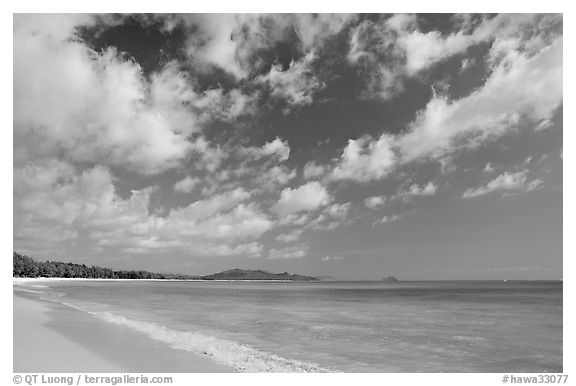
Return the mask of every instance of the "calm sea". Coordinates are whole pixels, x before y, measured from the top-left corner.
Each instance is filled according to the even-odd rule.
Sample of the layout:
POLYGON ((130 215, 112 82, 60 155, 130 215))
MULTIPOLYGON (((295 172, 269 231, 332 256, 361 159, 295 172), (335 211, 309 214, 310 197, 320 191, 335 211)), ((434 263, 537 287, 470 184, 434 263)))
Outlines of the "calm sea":
POLYGON ((173 347, 209 356, 218 362, 245 371, 333 371, 356 372, 562 372, 562 282, 401 282, 397 283, 357 282, 309 283, 261 282, 85 281, 49 282, 37 288, 45 297, 74 307, 109 322, 130 328, 173 347))

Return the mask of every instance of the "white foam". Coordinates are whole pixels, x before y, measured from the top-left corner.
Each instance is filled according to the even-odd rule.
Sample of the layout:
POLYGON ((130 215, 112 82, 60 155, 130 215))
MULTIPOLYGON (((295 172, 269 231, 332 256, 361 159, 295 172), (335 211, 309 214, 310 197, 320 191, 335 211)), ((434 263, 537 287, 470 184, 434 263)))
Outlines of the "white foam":
POLYGON ((176 349, 183 350, 206 356, 221 364, 229 366, 244 372, 334 372, 329 369, 321 367, 319 365, 281 357, 274 354, 268 353, 240 343, 195 332, 174 330, 155 323, 136 320, 108 312, 92 312, 72 304, 60 302, 71 307, 91 314, 105 321, 124 326, 144 334, 153 339, 167 344, 176 349))

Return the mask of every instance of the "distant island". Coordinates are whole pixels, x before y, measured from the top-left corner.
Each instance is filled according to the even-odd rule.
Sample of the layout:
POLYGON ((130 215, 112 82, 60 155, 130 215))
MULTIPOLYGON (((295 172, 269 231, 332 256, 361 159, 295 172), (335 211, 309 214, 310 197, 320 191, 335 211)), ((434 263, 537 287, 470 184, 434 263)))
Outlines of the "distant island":
POLYGON ((320 280, 316 277, 293 274, 286 272, 276 274, 261 270, 254 270, 233 269, 210 275, 202 276, 202 280, 279 280, 302 281, 311 281, 320 280))
POLYGON ((140 270, 116 270, 95 266, 88 266, 84 264, 69 263, 54 261, 37 262, 32 258, 13 251, 13 277, 25 277, 34 278, 38 277, 55 278, 77 278, 100 279, 146 279, 169 280, 273 280, 296 281, 319 281, 321 278, 309 276, 293 274, 286 272, 277 274, 261 270, 253 270, 233 269, 209 275, 201 276, 195 276, 180 274, 164 274, 151 272, 140 270))

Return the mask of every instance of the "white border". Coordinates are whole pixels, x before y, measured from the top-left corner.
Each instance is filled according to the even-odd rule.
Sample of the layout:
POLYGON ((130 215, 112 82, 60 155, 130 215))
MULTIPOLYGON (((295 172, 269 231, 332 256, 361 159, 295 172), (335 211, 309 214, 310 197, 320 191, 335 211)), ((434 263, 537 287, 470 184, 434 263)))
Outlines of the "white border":
MULTIPOLYGON (((88 3, 68 0, 28 0, 3 2, 0 22, 3 30, 2 45, 6 51, 12 47, 12 13, 27 12, 186 12, 241 12, 245 13, 260 12, 472 12, 549 12, 564 13, 564 83, 564 85, 576 85, 572 71, 574 67, 574 14, 568 1, 555 0, 539 1, 518 1, 486 0, 473 3, 460 1, 368 1, 328 2, 304 0, 292 0, 284 3, 260 0, 224 1, 164 0, 155 2, 106 0, 88 3)), ((369 384, 399 384, 482 385, 501 384, 501 374, 413 374, 172 374, 177 385, 191 385, 207 382, 219 383, 224 382, 242 385, 288 385, 293 386, 294 382, 310 384, 335 384, 357 382, 369 384)), ((4 78, 2 96, 1 164, 4 187, 1 191, 2 215, 1 242, 5 255, 2 265, 2 306, 10 309, 1 319, 2 357, 1 366, 4 379, 0 383, 7 385, 12 384, 12 346, 6 343, 12 341, 12 280, 11 276, 12 234, 12 190, 13 140, 12 136, 13 112, 12 60, 5 59, 2 63, 4 78)), ((574 143, 573 94, 572 87, 564 87, 564 128, 564 167, 568 172, 564 174, 563 188, 565 196, 563 225, 564 255, 564 373, 570 375, 568 384, 575 384, 576 373, 572 373, 574 358, 574 297, 576 293, 573 281, 575 250, 574 246, 575 230, 573 197, 576 197, 573 178, 574 158, 571 153, 574 143)))

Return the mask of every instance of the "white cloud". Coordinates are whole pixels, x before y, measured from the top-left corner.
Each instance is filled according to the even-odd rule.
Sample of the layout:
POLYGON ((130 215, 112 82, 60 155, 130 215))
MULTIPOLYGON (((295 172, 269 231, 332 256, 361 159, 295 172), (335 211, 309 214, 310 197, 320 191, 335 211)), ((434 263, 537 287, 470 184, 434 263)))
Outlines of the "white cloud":
POLYGON ((229 255, 233 254, 258 255, 262 248, 254 240, 275 225, 254 203, 246 203, 251 194, 240 188, 225 192, 203 200, 197 201, 185 207, 172 209, 164 218, 150 209, 151 196, 156 190, 156 186, 133 191, 126 200, 119 196, 113 184, 114 177, 107 167, 97 166, 82 171, 65 162, 52 160, 48 162, 31 164, 14 170, 14 189, 15 193, 14 208, 15 219, 14 224, 15 248, 26 250, 46 250, 74 245, 81 234, 88 238, 83 241, 88 249, 107 248, 118 248, 131 253, 151 253, 155 251, 173 251, 177 249, 189 254, 200 255, 229 255))
POLYGON ((403 60, 401 49, 395 45, 396 35, 386 23, 365 20, 351 30, 349 43, 350 47, 347 57, 348 61, 352 64, 364 81, 364 88, 360 94, 363 98, 389 100, 398 94, 404 89, 403 60))
POLYGON ((247 32, 252 32, 259 23, 256 15, 224 14, 200 14, 198 15, 182 15, 182 21, 189 25, 191 31, 197 29, 196 33, 189 33, 187 52, 190 58, 197 62, 215 65, 239 78, 247 76, 249 72, 248 61, 251 51, 259 46, 262 42, 258 36, 251 35, 251 40, 247 40, 242 33, 242 28, 247 28, 247 32))
POLYGON ((330 216, 334 218, 339 218, 339 219, 343 218, 347 216, 351 206, 350 202, 342 204, 340 204, 336 203, 331 205, 326 208, 324 212, 330 216))
POLYGON ((297 229, 291 232, 281 234, 276 237, 276 240, 284 243, 288 243, 297 241, 300 237, 302 235, 303 231, 302 229, 297 229))
POLYGON ((342 30, 347 24, 356 19, 356 15, 342 14, 328 14, 324 13, 316 14, 307 14, 301 13, 293 15, 295 30, 302 43, 306 51, 317 47, 322 44, 325 39, 336 34, 342 30))
POLYGON ((462 31, 445 36, 443 36, 437 31, 432 31, 425 33, 416 30, 414 31, 401 31, 396 44, 404 50, 406 57, 406 71, 408 76, 412 76, 440 61, 444 59, 463 52, 476 41, 472 35, 466 34, 462 31))
POLYGON ((334 261, 339 261, 343 260, 343 257, 341 256, 326 256, 321 258, 321 261, 325 262, 334 261))
POLYGON ((284 186, 296 177, 296 170, 291 170, 284 166, 273 166, 273 167, 260 174, 256 179, 256 189, 260 189, 264 190, 271 191, 275 189, 280 186, 284 186))
POLYGON ((322 165, 320 165, 313 161, 306 163, 303 169, 303 176, 306 180, 319 178, 320 177, 324 175, 327 171, 327 167, 322 165))
POLYGON ((174 190, 183 193, 188 193, 192 192, 192 191, 200 181, 200 179, 195 177, 187 176, 181 180, 177 181, 174 185, 174 190))
POLYGON ((307 255, 309 250, 309 246, 305 244, 301 245, 293 246, 279 249, 270 249, 268 259, 274 260, 281 259, 298 259, 303 257, 307 255))
POLYGON ((262 50, 270 49, 279 42, 288 41, 296 34, 301 42, 302 54, 320 47, 327 38, 339 32, 350 21, 354 19, 355 15, 333 14, 206 14, 199 15, 180 15, 175 19, 169 16, 164 16, 166 23, 171 25, 182 23, 188 27, 188 35, 187 50, 190 60, 200 64, 207 64, 214 65, 233 75, 238 79, 243 79, 263 68, 265 64, 261 54, 262 50))
POLYGON ((494 171, 495 170, 491 163, 489 161, 482 170, 486 173, 490 173, 494 171))
POLYGON ((503 173, 487 183, 486 185, 475 188, 468 189, 463 193, 462 198, 471 198, 480 196, 495 192, 514 192, 518 193, 531 191, 540 187, 544 182, 540 179, 536 179, 528 182, 527 178, 528 170, 524 170, 516 173, 503 173))
POLYGON ((483 87, 470 95, 459 100, 449 101, 444 97, 434 97, 411 125, 411 131, 397 141, 405 161, 432 154, 438 156, 446 152, 453 151, 454 141, 467 137, 478 138, 488 138, 499 135, 515 125, 523 115, 536 123, 549 118, 562 102, 563 83, 562 72, 562 39, 558 39, 552 45, 529 57, 515 51, 497 65, 483 87))
POLYGON ((332 180, 341 180, 345 179, 363 182, 380 179, 386 175, 396 163, 396 157, 392 148, 394 138, 383 133, 376 141, 367 136, 362 137, 356 140, 349 140, 347 145, 343 151, 337 164, 334 168, 330 177, 332 180))
POLYGON ((365 206, 370 209, 376 209, 381 207, 385 205, 387 198, 384 196, 373 196, 365 199, 364 202, 365 206))
POLYGON ((404 213, 400 213, 402 214, 388 215, 387 215, 381 218, 378 222, 381 224, 389 223, 397 221, 403 218, 408 214, 404 213))
POLYGON ((172 220, 179 219, 186 221, 194 221, 209 217, 215 214, 235 207, 242 202, 246 201, 252 195, 242 188, 236 188, 236 189, 215 195, 203 200, 200 200, 192 203, 186 207, 174 210, 170 214, 172 220))
POLYGON ((228 256, 243 255, 251 257, 259 257, 262 255, 263 247, 262 245, 256 242, 250 242, 252 243, 240 244, 231 246, 227 244, 208 245, 200 250, 201 254, 209 256, 211 255, 216 256, 228 256))
POLYGON ((276 204, 270 209, 274 212, 281 216, 285 216, 302 211, 311 211, 328 204, 332 199, 326 189, 318 181, 311 181, 295 189, 289 188, 285 188, 281 193, 280 198, 276 204))
POLYGON ((290 148, 288 142, 281 139, 277 137, 273 141, 267 142, 261 147, 243 147, 239 148, 240 153, 249 157, 253 159, 259 159, 265 157, 272 157, 273 161, 283 162, 289 159, 290 152, 290 148))
MULTIPOLYGON (((504 14, 491 18, 487 18, 477 25, 472 25, 469 21, 462 23, 460 30, 447 34, 442 34, 437 31, 420 32, 416 15, 398 14, 386 19, 383 17, 378 20, 364 20, 352 29, 350 35, 350 47, 347 58, 365 80, 362 96, 370 98, 391 99, 403 91, 406 80, 417 76, 422 72, 447 59, 466 52, 469 47, 484 42, 493 42, 493 48, 506 45, 506 50, 517 48, 533 52, 537 51, 546 45, 545 31, 552 31, 557 35, 561 33, 562 17, 557 15, 517 14, 504 14)), ((470 61, 464 61, 461 68, 465 69, 470 65, 470 61)))
POLYGON ((433 182, 429 182, 424 185, 413 184, 406 189, 400 190, 395 196, 395 198, 399 198, 405 201, 409 201, 412 197, 423 196, 430 196, 435 194, 438 187, 433 182))
MULTIPOLYGON (((97 162, 117 166, 147 174, 152 174, 173 167, 185 157, 189 147, 185 136, 196 130, 193 117, 186 113, 182 101, 181 89, 176 89, 172 99, 150 97, 148 85, 142 76, 139 65, 120 56, 112 48, 97 54, 76 40, 52 40, 49 35, 32 33, 24 27, 38 19, 20 16, 21 26, 14 31, 14 126, 15 162, 22 163, 41 157, 61 153, 68 159, 81 162, 97 162)), ((58 24, 59 15, 43 15, 48 20, 58 24)))
POLYGON ((260 76, 255 79, 256 82, 268 85, 271 91, 271 97, 279 99, 287 103, 288 106, 285 111, 286 112, 295 107, 309 105, 313 102, 313 97, 315 93, 326 86, 319 80, 318 80, 311 69, 315 56, 313 52, 310 52, 301 59, 297 61, 292 61, 288 69, 283 72, 281 64, 274 64, 268 73, 260 76))
POLYGON ((43 158, 51 158, 57 155, 71 162, 87 162, 119 167, 147 175, 156 174, 180 165, 192 151, 198 150, 198 144, 189 143, 189 137, 201 131, 205 123, 213 119, 229 120, 250 112, 254 97, 245 95, 236 89, 227 92, 217 89, 197 93, 192 79, 172 61, 146 79, 138 63, 110 48, 100 52, 93 51, 76 36, 74 27, 80 23, 92 23, 91 19, 66 15, 16 15, 15 19, 14 46, 14 158, 17 165, 43 158))

